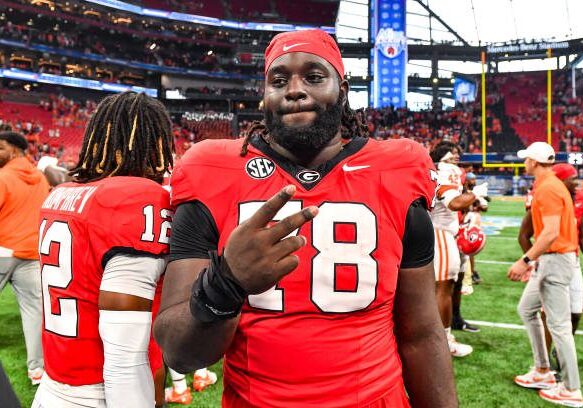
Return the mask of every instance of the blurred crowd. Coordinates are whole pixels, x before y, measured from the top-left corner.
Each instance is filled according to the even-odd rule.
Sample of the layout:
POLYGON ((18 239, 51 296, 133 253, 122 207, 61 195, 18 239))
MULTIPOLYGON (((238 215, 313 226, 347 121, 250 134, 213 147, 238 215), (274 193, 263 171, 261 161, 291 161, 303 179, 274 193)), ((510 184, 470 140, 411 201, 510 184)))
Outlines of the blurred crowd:
POLYGON ((481 152, 480 128, 481 124, 479 113, 474 105, 468 104, 449 111, 444 110, 436 111, 432 110, 416 112, 405 108, 395 109, 391 107, 379 109, 367 108, 364 113, 371 137, 379 139, 402 138, 410 138, 422 144, 429 149, 442 140, 448 140, 460 145, 464 152, 471 153, 481 152))
MULTIPOLYGON (((481 125, 480 104, 463 104, 451 110, 411 111, 405 108, 397 109, 391 107, 378 109, 368 108, 356 112, 368 125, 370 136, 379 140, 384 139, 410 138, 424 145, 427 149, 444 140, 451 141, 461 146, 464 153, 481 153, 481 125)), ((84 129, 88 120, 96 107, 96 101, 88 100, 81 103, 67 98, 62 95, 49 95, 42 98, 39 103, 41 110, 47 114, 45 120, 12 107, 0 109, 0 125, 5 127, 9 126, 25 135, 31 144, 31 158, 36 161, 41 155, 50 154, 62 158, 64 162, 72 162, 80 145, 84 129)), ((237 115, 221 113, 208 104, 192 105, 194 114, 174 116, 173 130, 178 155, 182 154, 193 144, 206 138, 231 138, 240 137, 252 126, 253 120, 243 116, 237 120, 237 115)), ((562 131, 559 151, 579 151, 583 134, 583 114, 581 110, 581 99, 556 96, 557 105, 561 100, 561 106, 556 108, 561 121, 556 127, 562 131)), ((501 120, 494 116, 489 117, 487 127, 489 135, 501 132, 501 120)), ((210 87, 190 88, 188 91, 204 94, 220 94, 217 90, 210 87)), ((488 149, 492 148, 491 138, 488 136, 488 149)), ((519 121, 520 115, 515 115, 513 121, 519 121)), ((502 100, 505 98, 494 95, 494 99, 502 100)))
POLYGON ((4 60, 7 67, 25 69, 47 73, 102 80, 108 82, 128 83, 128 77, 134 77, 135 85, 144 85, 144 72, 127 66, 123 61, 142 63, 168 68, 194 69, 209 72, 224 72, 253 76, 262 73, 262 61, 246 58, 248 52, 240 52, 236 48, 246 44, 262 47, 270 40, 266 33, 251 34, 234 31, 218 30, 186 23, 167 22, 162 25, 161 21, 134 20, 130 17, 124 18, 105 11, 97 11, 89 7, 72 5, 65 10, 50 11, 41 7, 5 8, 0 16, 0 38, 17 41, 27 46, 42 45, 54 47, 56 51, 42 52, 24 48, 7 49, 4 60), (74 51, 84 54, 103 57, 102 61, 89 60, 63 53, 74 51), (81 32, 78 28, 81 23, 84 28, 81 32), (39 8, 38 14, 31 10, 39 8))
MULTIPOLYGON (((504 120, 505 115, 509 123, 528 144, 534 141, 546 139, 548 108, 546 72, 534 72, 530 73, 511 73, 494 75, 488 82, 488 106, 492 108, 498 104, 503 108, 503 114, 498 119, 504 120)), ((583 138, 583 113, 581 108, 583 103, 583 81, 579 77, 575 83, 576 96, 573 96, 573 87, 570 72, 562 71, 554 71, 552 78, 552 102, 551 106, 552 126, 551 130, 556 149, 560 151, 575 152, 581 151, 583 138)))

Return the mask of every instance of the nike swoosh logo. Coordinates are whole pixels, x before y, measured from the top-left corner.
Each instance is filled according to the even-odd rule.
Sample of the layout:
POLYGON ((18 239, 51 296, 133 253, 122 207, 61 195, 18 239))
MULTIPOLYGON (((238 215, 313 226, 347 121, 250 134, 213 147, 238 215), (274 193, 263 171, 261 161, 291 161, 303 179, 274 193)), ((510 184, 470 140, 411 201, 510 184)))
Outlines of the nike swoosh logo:
POLYGON ((293 48, 301 45, 305 45, 309 43, 296 43, 298 44, 293 44, 289 46, 285 45, 283 47, 283 51, 285 52, 293 48))
POLYGON ((370 167, 370 165, 356 166, 350 166, 346 164, 344 164, 342 168, 345 172, 349 172, 358 170, 365 169, 370 167))

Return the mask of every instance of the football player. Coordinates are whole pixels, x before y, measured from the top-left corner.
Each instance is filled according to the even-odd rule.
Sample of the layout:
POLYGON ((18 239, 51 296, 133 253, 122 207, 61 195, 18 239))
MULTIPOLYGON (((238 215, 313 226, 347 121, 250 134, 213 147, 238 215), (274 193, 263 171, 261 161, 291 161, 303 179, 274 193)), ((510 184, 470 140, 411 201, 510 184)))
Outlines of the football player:
MULTIPOLYGON (((478 199, 468 208, 459 212, 458 217, 460 224, 460 228, 456 238, 458 246, 460 250, 460 271, 454 286, 452 298, 452 329, 470 332, 479 332, 480 328, 465 321, 461 314, 461 294, 468 295, 474 292, 472 285, 474 274, 478 275, 474 268, 474 257, 482 248, 478 242, 470 242, 467 238, 475 235, 467 233, 471 230, 475 232, 474 227, 480 230, 481 218, 479 211, 483 211, 487 210, 488 202, 484 199, 482 204, 478 199)), ((471 191, 476 185, 476 177, 474 173, 468 172, 463 175, 465 179, 463 183, 463 192, 471 191)), ((478 235, 485 237, 481 230, 478 235)), ((485 246, 485 239, 483 242, 485 246)))
POLYGON ((171 245, 171 258, 165 278, 161 308, 153 330, 168 364, 182 373, 212 364, 225 355, 223 407, 406 407, 413 406, 455 407, 457 403, 450 356, 435 302, 433 270, 433 232, 428 212, 435 192, 434 167, 424 147, 408 139, 381 141, 367 138, 367 128, 347 103, 348 86, 340 52, 333 38, 319 29, 279 34, 273 38, 265 53, 264 121, 251 127, 243 140, 206 140, 190 148, 172 173, 172 197, 176 210, 171 245), (355 129, 351 138, 343 144, 342 129, 355 129))
POLYGON ((473 351, 471 346, 457 342, 451 331, 453 309, 452 304, 452 296, 454 285, 460 271, 461 262, 459 250, 455 238, 459 230, 459 223, 458 212, 467 209, 477 200, 487 196, 487 183, 474 187, 472 191, 463 192, 462 177, 462 171, 458 166, 460 155, 459 146, 446 140, 437 144, 430 154, 438 169, 438 186, 435 207, 431 213, 435 236, 435 270, 436 292, 440 315, 444 326, 451 354, 456 357, 465 357, 473 351))
MULTIPOLYGON (((467 214, 471 218, 471 222, 479 227, 481 224, 481 212, 487 212, 490 198, 486 197, 481 200, 477 200, 474 204, 469 210, 467 214)), ((470 255, 471 284, 480 284, 482 280, 475 266, 475 255, 470 255)), ((469 191, 473 190, 476 185, 476 175, 472 172, 466 173, 465 189, 469 191)))
POLYGON ((32 407, 154 407, 154 387, 148 359, 148 345, 150 337, 152 301, 158 281, 165 268, 170 229, 169 193, 160 185, 164 173, 172 162, 173 142, 170 117, 161 103, 145 95, 129 92, 107 97, 98 106, 87 127, 77 166, 71 171, 73 182, 61 184, 55 188, 43 204, 40 217, 40 236, 41 274, 44 306, 43 345, 46 373, 36 394, 32 407))

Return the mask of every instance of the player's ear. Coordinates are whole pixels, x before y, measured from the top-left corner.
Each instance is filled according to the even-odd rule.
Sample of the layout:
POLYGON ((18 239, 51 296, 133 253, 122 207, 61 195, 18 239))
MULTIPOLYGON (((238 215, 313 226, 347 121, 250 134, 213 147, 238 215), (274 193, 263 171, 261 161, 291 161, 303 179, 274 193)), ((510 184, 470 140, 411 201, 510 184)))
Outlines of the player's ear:
POLYGON ((347 102, 348 95, 349 89, 349 84, 347 80, 339 78, 339 98, 342 102, 342 106, 345 106, 347 102))

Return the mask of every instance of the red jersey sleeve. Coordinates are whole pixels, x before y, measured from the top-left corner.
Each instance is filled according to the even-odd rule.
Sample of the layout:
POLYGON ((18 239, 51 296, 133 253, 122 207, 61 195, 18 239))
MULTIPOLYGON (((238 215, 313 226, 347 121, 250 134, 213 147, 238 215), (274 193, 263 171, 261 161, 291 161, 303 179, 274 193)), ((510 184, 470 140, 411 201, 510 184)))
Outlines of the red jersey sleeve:
POLYGON ((389 140, 381 159, 394 165, 389 166, 382 177, 383 181, 383 188, 386 192, 385 197, 389 210, 387 214, 394 224, 401 238, 404 232, 406 216, 409 207, 415 200, 422 199, 429 210, 433 208, 437 184, 437 173, 434 165, 426 149, 417 142, 407 139, 389 140))
POLYGON ((240 189, 240 183, 246 182, 240 175, 243 163, 250 158, 241 158, 239 154, 241 146, 241 140, 205 140, 191 147, 176 165, 172 174, 170 182, 171 188, 171 204, 174 209, 182 203, 193 201, 199 201, 207 207, 220 231, 229 214, 230 206, 236 198, 240 189))
POLYGON ((577 190, 575 197, 574 207, 575 215, 577 222, 577 229, 579 232, 581 224, 581 223, 583 216, 583 190, 577 190))
POLYGON ((403 161, 411 164, 408 166, 403 166, 397 169, 401 174, 399 178, 403 183, 400 188, 403 191, 405 200, 410 200, 409 204, 419 198, 424 200, 428 209, 432 209, 437 187, 437 171, 426 149, 420 144, 414 141, 407 139, 402 139, 403 146, 398 150, 404 157, 403 161))
MULTIPOLYGON (((203 201, 225 192, 223 187, 225 183, 220 177, 220 172, 229 167, 229 162, 225 163, 225 159, 232 155, 235 159, 240 155, 226 141, 220 140, 206 140, 196 144, 188 150, 184 156, 176 164, 170 179, 171 191, 171 204, 175 208, 182 203, 197 200, 203 201)), ((229 196, 228 193, 225 198, 229 196)))
POLYGON ((91 242, 97 250, 98 261, 104 266, 108 259, 116 253, 142 254, 161 256, 168 254, 172 212, 170 208, 170 201, 169 192, 155 182, 145 179, 133 178, 130 182, 127 177, 124 184, 120 176, 118 183, 112 183, 99 189, 89 216, 92 230, 95 234, 91 242))

